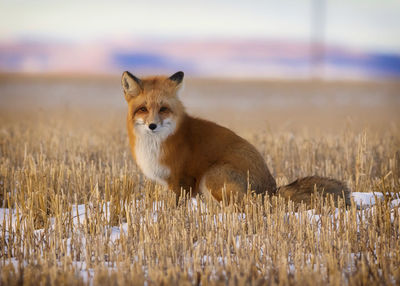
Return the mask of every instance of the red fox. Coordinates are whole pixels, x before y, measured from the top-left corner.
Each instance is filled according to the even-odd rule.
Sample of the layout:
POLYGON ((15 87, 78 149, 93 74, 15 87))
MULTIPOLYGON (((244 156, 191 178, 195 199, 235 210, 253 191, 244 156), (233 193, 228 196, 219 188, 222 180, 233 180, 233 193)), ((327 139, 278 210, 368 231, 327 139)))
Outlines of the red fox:
POLYGON ((224 196, 228 200, 234 197, 240 200, 247 192, 248 188, 256 194, 279 195, 287 199, 310 204, 311 196, 315 189, 341 197, 345 199, 346 204, 350 203, 350 192, 344 183, 336 180, 314 176, 299 179, 289 185, 277 188, 276 183, 261 155, 253 145, 230 130, 215 123, 188 115, 182 103, 178 97, 178 92, 182 85, 184 73, 180 71, 169 77, 161 76, 139 79, 126 70, 122 76, 122 85, 128 106, 127 123, 127 128, 132 154, 137 164, 146 177, 166 186, 176 194, 178 198, 182 190, 190 191, 193 197, 198 194, 210 194, 218 201, 222 201, 224 196))

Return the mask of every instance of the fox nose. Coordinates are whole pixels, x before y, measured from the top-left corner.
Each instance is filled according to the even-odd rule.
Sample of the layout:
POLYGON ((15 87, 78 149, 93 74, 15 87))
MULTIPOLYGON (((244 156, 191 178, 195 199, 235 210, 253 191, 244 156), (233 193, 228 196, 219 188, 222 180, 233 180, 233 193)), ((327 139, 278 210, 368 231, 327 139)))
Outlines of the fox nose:
POLYGON ((152 124, 148 124, 150 125, 148 126, 150 130, 153 130, 157 128, 157 125, 154 123, 150 123, 152 124))

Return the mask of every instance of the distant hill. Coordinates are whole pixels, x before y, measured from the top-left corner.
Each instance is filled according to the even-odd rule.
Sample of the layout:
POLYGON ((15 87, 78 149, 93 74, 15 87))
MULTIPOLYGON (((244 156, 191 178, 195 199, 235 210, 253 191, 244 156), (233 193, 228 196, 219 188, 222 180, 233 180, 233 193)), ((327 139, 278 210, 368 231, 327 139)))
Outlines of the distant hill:
POLYGON ((117 74, 124 70, 130 70, 139 74, 170 73, 183 69, 189 76, 247 77, 306 78, 314 76, 326 78, 400 78, 400 54, 391 54, 367 51, 352 50, 344 47, 328 46, 324 48, 322 62, 317 65, 313 65, 310 43, 283 41, 251 40, 147 40, 140 39, 136 40, 113 40, 105 42, 76 43, 44 41, 21 41, 0 43, 0 72, 58 73, 103 74, 117 74))

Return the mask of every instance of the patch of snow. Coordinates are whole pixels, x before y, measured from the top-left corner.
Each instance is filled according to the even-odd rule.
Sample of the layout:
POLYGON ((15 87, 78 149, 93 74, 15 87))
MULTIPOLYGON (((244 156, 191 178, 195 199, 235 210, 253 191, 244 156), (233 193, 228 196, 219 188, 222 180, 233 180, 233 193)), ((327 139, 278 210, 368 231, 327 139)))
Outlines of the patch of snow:
MULTIPOLYGON (((194 198, 188 201, 188 207, 191 212, 201 212, 198 220, 204 220, 211 221, 217 225, 222 224, 228 221, 235 221, 244 222, 248 219, 244 213, 232 213, 230 214, 222 212, 215 214, 210 214, 204 201, 194 198)), ((86 223, 86 217, 90 217, 94 207, 91 205, 86 205, 72 205, 72 209, 71 213, 73 218, 74 232, 74 238, 78 240, 83 254, 86 245, 86 241, 81 231, 86 223)), ((384 195, 378 192, 373 193, 353 192, 352 196, 357 206, 370 207, 367 209, 359 210, 359 215, 357 218, 357 224, 365 223, 365 212, 374 211, 374 205, 377 200, 383 199, 384 195)), ((140 219, 141 224, 147 223, 154 224, 158 223, 163 211, 166 206, 164 201, 158 201, 153 203, 151 208, 145 210, 147 215, 140 219)), ((0 230, 5 222, 6 235, 16 229, 16 210, 0 208, 0 230)), ((105 229, 105 237, 109 238, 109 243, 113 244, 123 236, 128 234, 128 223, 122 223, 117 226, 110 226, 105 229)), ((307 219, 310 223, 315 223, 317 227, 315 231, 319 232, 321 224, 321 215, 314 210, 307 210, 309 211, 287 214, 288 222, 293 214, 297 220, 307 219)), ((92 281, 94 273, 94 269, 87 268, 85 261, 73 261, 73 262, 85 282, 92 281)), ((390 202, 392 221, 395 217, 395 212, 400 212, 400 197, 393 196, 396 198, 390 202)), ((245 238, 235 234, 233 242, 236 248, 239 248, 247 243, 251 243, 251 237, 245 238)), ((106 220, 109 220, 111 207, 109 203, 102 205, 106 220)), ((65 241, 68 256, 70 254, 71 244, 75 244, 71 237, 67 237, 65 241)), ((332 215, 332 224, 339 223, 337 219, 340 214, 337 208, 332 215)), ((39 238, 46 234, 44 229, 37 229, 34 232, 39 238)), ((195 249, 201 249, 201 245, 207 241, 199 239, 194 246, 195 249)), ((227 257, 217 257, 217 263, 222 264, 226 262, 227 257)), ((204 254, 202 261, 204 263, 211 263, 211 258, 204 254)), ((56 222, 54 218, 50 218, 51 228, 55 227, 56 222)), ((11 258, 9 263, 16 265, 19 263, 15 258, 11 258)), ((145 202, 138 200, 134 202, 138 206, 142 207, 145 202)), ((265 249, 260 249, 261 256, 263 256, 265 249)), ((105 265, 111 269, 113 267, 105 265)), ((345 216, 350 213, 346 212, 345 216)), ((400 217, 397 213, 396 217, 400 217)), ((289 264, 289 268, 293 267, 289 264)))
MULTIPOLYGON (((369 193, 363 192, 352 192, 351 195, 353 198, 357 206, 371 206, 375 204, 377 199, 380 200, 384 199, 384 194, 380 192, 367 192, 369 193)), ((389 195, 396 198, 395 200, 392 200, 392 203, 399 204, 398 201, 400 199, 398 193, 391 193, 387 195, 389 195)))
POLYGON ((378 192, 371 193, 359 192, 354 192, 350 194, 353 198, 357 206, 370 206, 375 204, 376 203, 376 199, 381 199, 384 197, 382 193, 378 192))
POLYGON ((396 208, 394 207, 400 206, 400 199, 394 199, 396 200, 392 200, 391 203, 391 208, 396 208))

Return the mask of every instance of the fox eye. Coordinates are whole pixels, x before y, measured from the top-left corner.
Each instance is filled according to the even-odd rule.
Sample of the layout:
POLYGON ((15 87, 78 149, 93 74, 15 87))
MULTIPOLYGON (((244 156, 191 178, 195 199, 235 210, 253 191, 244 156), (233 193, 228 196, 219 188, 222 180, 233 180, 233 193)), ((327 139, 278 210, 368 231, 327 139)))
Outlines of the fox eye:
POLYGON ((168 108, 166 107, 161 107, 159 111, 160 112, 164 112, 168 111, 168 108))
POLYGON ((142 107, 138 109, 138 111, 145 112, 147 112, 147 108, 146 107, 142 107))

